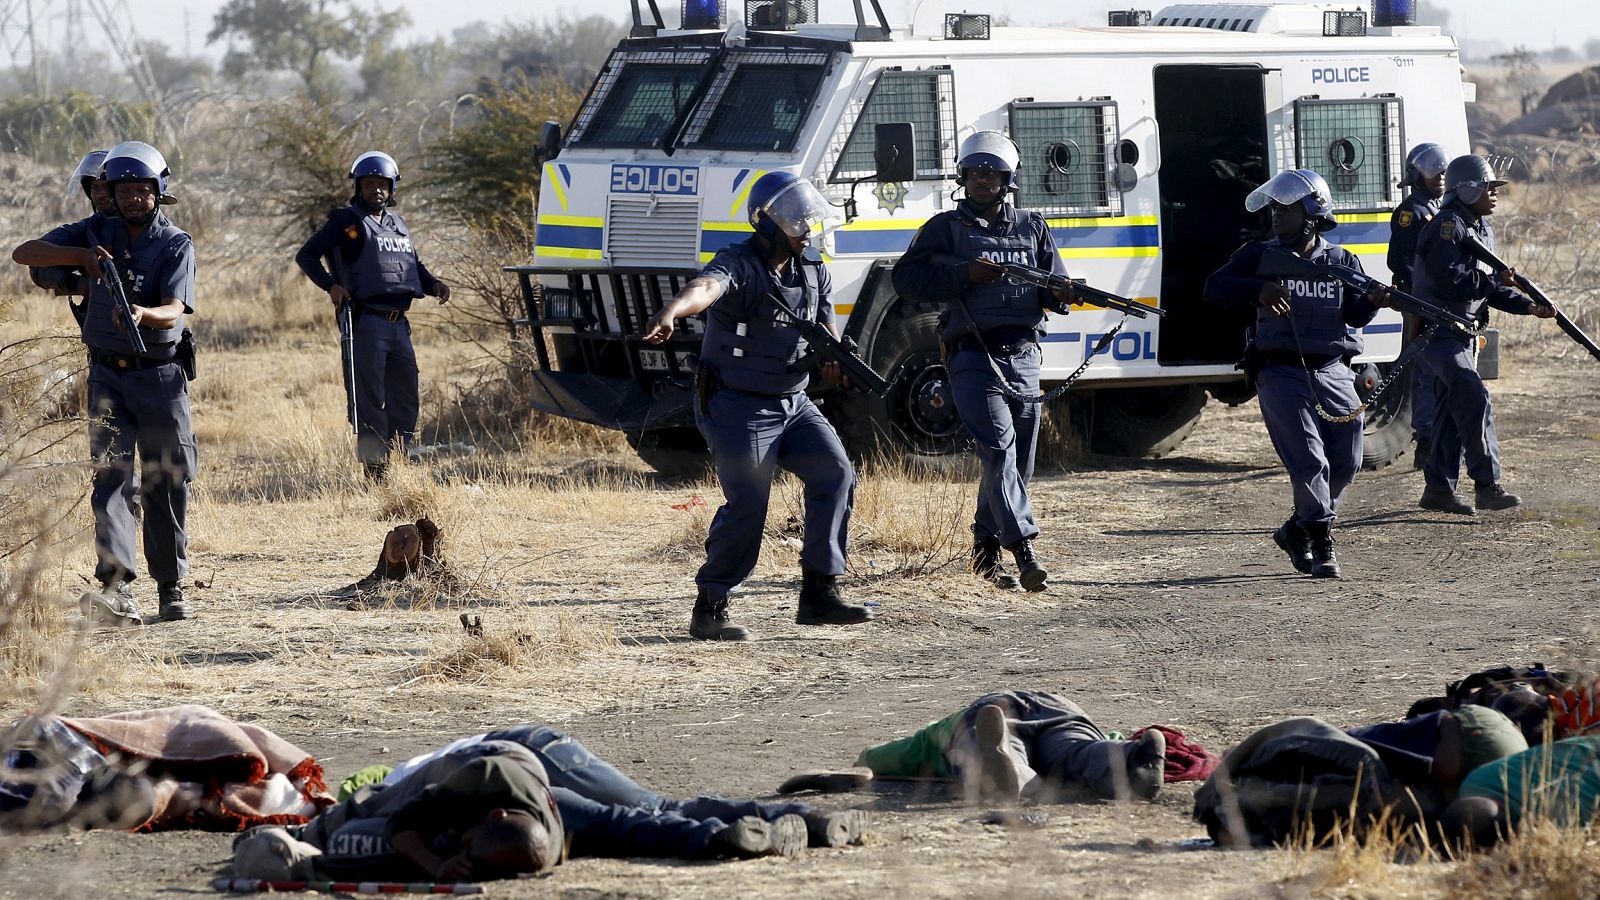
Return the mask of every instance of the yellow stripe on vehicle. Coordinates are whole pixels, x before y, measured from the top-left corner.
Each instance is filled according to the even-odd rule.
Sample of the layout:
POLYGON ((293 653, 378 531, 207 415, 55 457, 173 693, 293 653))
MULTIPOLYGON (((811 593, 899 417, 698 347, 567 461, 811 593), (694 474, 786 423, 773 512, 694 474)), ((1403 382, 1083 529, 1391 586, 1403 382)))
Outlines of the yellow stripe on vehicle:
POLYGON ((564 212, 569 206, 565 190, 554 163, 547 162, 544 167, 543 183, 552 185, 559 203, 564 212))
POLYGON ((1371 243, 1367 244, 1347 244, 1337 245, 1351 253, 1357 255, 1386 255, 1388 251, 1389 243, 1371 243))
POLYGON ((751 190, 755 182, 766 174, 766 170, 753 170, 741 191, 735 195, 733 204, 729 208, 729 220, 737 219, 741 211, 745 210, 751 190))
POLYGON ((1057 251, 1063 260, 1074 259, 1101 259, 1155 257, 1160 255, 1160 247, 1083 247, 1081 248, 1061 248, 1057 251))
POLYGON ((1376 213, 1340 213, 1336 211, 1335 216, 1341 224, 1350 223, 1387 223, 1391 221, 1392 213, 1388 212, 1376 213))
POLYGON ((1046 224, 1052 228, 1097 227, 1134 226, 1159 225, 1159 216, 1124 216, 1120 217, 1071 218, 1046 218, 1046 224))
POLYGON ((702 221, 701 228, 706 231, 731 232, 753 232, 753 227, 745 222, 724 222, 702 221))
POLYGON ((540 246, 536 250, 536 256, 566 259, 597 260, 603 260, 602 250, 540 246))
POLYGON ((599 228, 604 226, 604 217, 564 215, 545 215, 538 217, 538 224, 545 224, 562 226, 589 227, 599 228))

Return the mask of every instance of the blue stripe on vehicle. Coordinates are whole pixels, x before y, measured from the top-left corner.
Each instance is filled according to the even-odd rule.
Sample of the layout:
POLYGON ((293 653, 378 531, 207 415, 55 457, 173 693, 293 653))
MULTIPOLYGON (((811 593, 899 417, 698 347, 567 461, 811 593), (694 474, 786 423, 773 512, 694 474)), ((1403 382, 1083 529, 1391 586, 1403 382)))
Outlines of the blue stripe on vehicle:
POLYGON ((540 224, 538 228, 538 243, 542 246, 550 246, 580 249, 601 250, 603 245, 603 228, 594 227, 548 224, 540 224))

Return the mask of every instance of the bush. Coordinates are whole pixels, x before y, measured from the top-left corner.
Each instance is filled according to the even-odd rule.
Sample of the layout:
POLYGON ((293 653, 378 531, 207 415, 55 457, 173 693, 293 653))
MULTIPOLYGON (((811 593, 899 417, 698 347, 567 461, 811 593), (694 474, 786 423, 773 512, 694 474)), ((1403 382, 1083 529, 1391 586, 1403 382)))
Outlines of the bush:
POLYGON ((100 98, 79 90, 54 97, 19 96, 0 102, 0 133, 5 135, 7 149, 45 161, 59 161, 69 156, 74 160, 91 149, 111 146, 123 140, 142 140, 158 144, 156 116, 149 103, 132 103, 100 98))

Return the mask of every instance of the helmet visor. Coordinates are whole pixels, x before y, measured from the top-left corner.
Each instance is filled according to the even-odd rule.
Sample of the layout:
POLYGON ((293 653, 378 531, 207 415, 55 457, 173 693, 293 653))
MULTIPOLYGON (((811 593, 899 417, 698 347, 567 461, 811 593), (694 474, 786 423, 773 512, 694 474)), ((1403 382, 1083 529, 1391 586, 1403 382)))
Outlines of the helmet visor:
POLYGON ((1424 178, 1433 178, 1443 173, 1451 160, 1446 151, 1441 147, 1436 146, 1422 150, 1411 162, 1412 167, 1424 178))
POLYGON ((832 209, 824 198, 808 181, 797 180, 778 191, 762 210, 777 226, 792 237, 802 237, 822 225, 831 214, 832 209))
POLYGON ((1250 193, 1245 200, 1246 211, 1254 213, 1262 210, 1270 204, 1291 205, 1314 193, 1316 188, 1295 171, 1285 171, 1280 173, 1250 193))

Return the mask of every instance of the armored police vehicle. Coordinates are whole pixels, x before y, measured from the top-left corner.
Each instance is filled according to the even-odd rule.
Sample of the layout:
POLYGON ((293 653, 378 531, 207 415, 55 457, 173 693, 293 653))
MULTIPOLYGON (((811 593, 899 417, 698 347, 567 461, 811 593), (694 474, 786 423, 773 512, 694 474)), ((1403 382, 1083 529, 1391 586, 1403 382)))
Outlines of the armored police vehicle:
MULTIPOLYGON (((818 242, 832 271, 835 309, 867 361, 892 384, 885 397, 835 388, 820 400, 853 450, 887 444, 895 453, 934 460, 960 452, 964 435, 947 384, 934 325, 939 309, 901 301, 892 289, 889 269, 923 221, 956 203, 955 150, 971 131, 991 128, 1012 136, 1021 153, 1019 206, 1045 214, 1070 274, 1098 287, 1162 307, 1167 315, 1133 320, 1100 351, 1054 413, 1071 415, 1096 451, 1139 455, 1169 452, 1193 428, 1208 394, 1234 404, 1250 397, 1238 368, 1251 318, 1210 309, 1201 298, 1204 281, 1241 244, 1266 232, 1265 217, 1245 212, 1244 196, 1282 169, 1313 168, 1331 185, 1340 226, 1327 236, 1358 255, 1368 273, 1385 279, 1390 209, 1399 201, 1406 148, 1423 140, 1468 152, 1464 102, 1472 100, 1453 37, 1413 23, 1409 0, 1383 0, 1370 20, 1366 3, 1192 4, 1110 14, 1107 27, 993 28, 987 15, 945 12, 926 0, 908 25, 890 25, 876 1, 845 25, 818 21, 816 0, 746 0, 745 19, 726 28, 718 0, 684 0, 682 29, 665 29, 653 0, 634 0, 634 30, 613 51, 570 124, 546 126, 534 265, 520 267, 537 357, 535 407, 623 431, 645 460, 669 469, 705 452, 693 425, 690 383, 701 330, 693 321, 661 349, 641 343, 642 324, 721 247, 749 236, 746 196, 760 174, 783 169, 810 179, 840 210, 818 242)), ((1075 371, 1121 316, 1085 306, 1052 321, 1043 342, 1044 388, 1075 371)), ((1368 413, 1367 464, 1381 466, 1399 455, 1409 440, 1405 391, 1388 391, 1368 413)), ((1369 392, 1401 352, 1400 315, 1385 309, 1364 331, 1366 353, 1354 361, 1360 389, 1369 392)))

